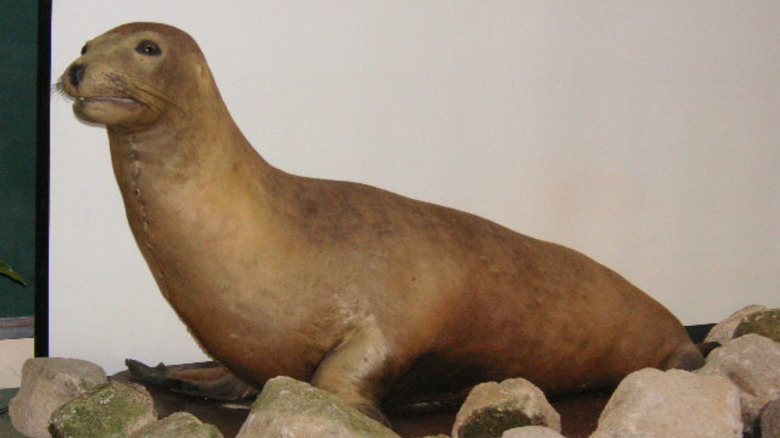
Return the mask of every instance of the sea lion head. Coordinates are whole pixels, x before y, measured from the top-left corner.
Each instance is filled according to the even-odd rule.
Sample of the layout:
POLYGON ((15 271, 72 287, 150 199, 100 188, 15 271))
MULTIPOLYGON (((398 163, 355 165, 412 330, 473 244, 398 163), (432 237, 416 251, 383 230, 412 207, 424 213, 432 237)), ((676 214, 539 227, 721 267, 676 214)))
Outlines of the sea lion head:
POLYGON ((204 93, 218 94, 204 57, 194 39, 184 32, 172 26, 154 23, 131 23, 117 27, 86 43, 81 51, 81 56, 68 67, 57 84, 57 88, 74 101, 73 108, 78 118, 85 122, 105 125, 110 129, 129 131, 143 130, 163 119, 170 120, 194 109, 197 101, 208 101, 204 93))

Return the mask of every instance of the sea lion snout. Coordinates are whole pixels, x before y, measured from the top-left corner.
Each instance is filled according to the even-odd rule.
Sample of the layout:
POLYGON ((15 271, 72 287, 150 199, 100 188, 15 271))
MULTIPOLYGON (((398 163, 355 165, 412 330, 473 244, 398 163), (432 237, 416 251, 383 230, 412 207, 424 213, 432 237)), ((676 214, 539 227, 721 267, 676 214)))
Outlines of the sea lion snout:
POLYGON ((66 72, 66 76, 72 86, 78 88, 79 85, 83 80, 86 68, 86 65, 79 63, 75 63, 69 67, 66 72))
MULTIPOLYGON (((214 88, 210 74, 204 75, 209 79, 204 82, 202 73, 207 67, 198 46, 187 34, 165 25, 142 23, 133 23, 115 28, 87 42, 80 51, 80 55, 65 69, 55 88, 73 101, 73 108, 78 118, 85 122, 105 125, 110 128, 137 131, 147 129, 162 119, 179 116, 183 109, 192 106, 193 97, 201 94, 194 84, 205 83, 206 87, 214 88)), ((214 94, 218 93, 212 89, 205 91, 214 94)))

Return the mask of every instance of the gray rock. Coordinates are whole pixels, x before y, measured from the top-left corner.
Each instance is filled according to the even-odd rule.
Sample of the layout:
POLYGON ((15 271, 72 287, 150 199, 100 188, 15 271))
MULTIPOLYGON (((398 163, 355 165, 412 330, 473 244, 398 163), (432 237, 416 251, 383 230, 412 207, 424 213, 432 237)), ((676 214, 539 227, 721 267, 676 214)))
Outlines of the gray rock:
POLYGON ((632 373, 621 382, 600 416, 597 430, 590 438, 630 438, 651 437, 700 438, 742 438, 742 424, 740 420, 739 391, 734 384, 724 377, 715 375, 700 375, 680 370, 662 371, 648 368, 632 373))
POLYGON ((161 420, 150 423, 140 429, 129 437, 132 438, 179 438, 183 437, 192 438, 223 438, 222 434, 215 426, 203 423, 197 418, 191 414, 186 412, 177 412, 161 420))
POLYGON ((453 438, 481 438, 500 437, 503 432, 510 429, 525 426, 547 426, 557 431, 561 430, 560 416, 546 399, 541 390, 525 379, 518 378, 505 380, 501 383, 489 382, 475 386, 468 396, 456 416, 452 431, 453 438))
POLYGON ((755 334, 748 334, 728 342, 724 345, 714 350, 708 357, 706 365, 696 372, 702 375, 721 375, 730 379, 740 390, 740 395, 742 410, 742 418, 746 425, 750 425, 754 423, 761 408, 769 402, 780 397, 780 345, 765 337, 755 334))
POLYGON ((740 337, 752 333, 758 334, 771 339, 776 342, 780 342, 780 309, 776 308, 762 311, 751 314, 742 320, 735 330, 734 337, 740 337))
POLYGON ((51 436, 48 430, 51 414, 63 404, 97 386, 106 383, 107 379, 105 371, 97 365, 83 360, 56 358, 35 358, 26 360, 22 370, 22 378, 20 390, 10 403, 9 408, 9 413, 13 426, 20 432, 30 437, 37 438, 47 438, 51 436))
POLYGON ((380 423, 368 417, 336 395, 313 387, 309 384, 286 377, 277 377, 266 382, 262 392, 255 402, 248 418, 238 433, 237 438, 308 438, 312 437, 369 438, 400 438, 398 435, 380 423))
POLYGON ((528 426, 511 429, 504 432, 501 438, 565 438, 560 433, 550 428, 539 426, 528 426))
POLYGON ((50 429, 54 438, 120 438, 129 436, 148 424, 157 420, 151 395, 140 385, 110 382, 99 386, 61 406, 52 414, 50 429))
POLYGON ((712 328, 706 337, 705 342, 718 342, 722 344, 730 340, 734 337, 734 333, 737 327, 745 317, 757 312, 767 310, 767 307, 762 305, 750 305, 732 314, 729 317, 712 328))
POLYGON ((759 428, 761 432, 761 438, 780 438, 780 398, 767 404, 762 410, 759 416, 760 420, 759 424, 759 428))

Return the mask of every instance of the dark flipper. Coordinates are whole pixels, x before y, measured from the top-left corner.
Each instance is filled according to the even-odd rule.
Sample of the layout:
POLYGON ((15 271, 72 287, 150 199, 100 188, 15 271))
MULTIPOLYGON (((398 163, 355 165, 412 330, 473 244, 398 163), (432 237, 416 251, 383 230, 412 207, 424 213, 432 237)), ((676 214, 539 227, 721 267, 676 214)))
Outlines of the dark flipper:
POLYGON ((697 346, 693 344, 686 344, 670 355, 664 362, 660 368, 665 370, 672 369, 680 369, 689 371, 693 371, 702 367, 705 363, 704 356, 697 346))
POLYGON ((721 342, 709 342, 705 343, 695 344, 701 353, 705 358, 715 349, 721 346, 721 342))
POLYGON ((258 393, 256 389, 239 379, 222 366, 216 365, 203 368, 170 368, 161 363, 155 367, 150 367, 136 360, 126 359, 125 363, 132 376, 141 381, 170 389, 172 391, 198 397, 203 397, 216 400, 227 401, 235 401, 249 399, 256 397, 258 393))

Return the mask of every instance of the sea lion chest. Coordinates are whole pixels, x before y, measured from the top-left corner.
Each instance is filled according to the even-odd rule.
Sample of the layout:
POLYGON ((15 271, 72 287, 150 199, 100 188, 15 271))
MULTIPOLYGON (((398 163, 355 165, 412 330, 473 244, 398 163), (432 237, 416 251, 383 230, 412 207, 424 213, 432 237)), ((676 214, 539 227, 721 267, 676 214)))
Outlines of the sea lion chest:
POLYGON ((277 224, 279 206, 274 206, 262 190, 247 183, 250 179, 245 173, 252 160, 217 171, 213 164, 185 170, 176 166, 176 160, 159 160, 130 145, 122 150, 112 150, 115 170, 133 235, 163 294, 196 338, 213 357, 231 367, 239 375, 244 374, 258 379, 283 373, 307 379, 321 358, 343 334, 352 319, 356 318, 358 306, 332 290, 327 279, 312 276, 306 268, 318 259, 314 254, 301 257, 295 247, 300 247, 296 234, 277 224))

